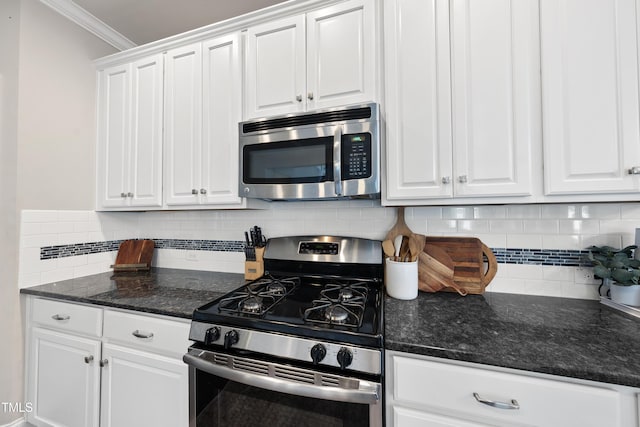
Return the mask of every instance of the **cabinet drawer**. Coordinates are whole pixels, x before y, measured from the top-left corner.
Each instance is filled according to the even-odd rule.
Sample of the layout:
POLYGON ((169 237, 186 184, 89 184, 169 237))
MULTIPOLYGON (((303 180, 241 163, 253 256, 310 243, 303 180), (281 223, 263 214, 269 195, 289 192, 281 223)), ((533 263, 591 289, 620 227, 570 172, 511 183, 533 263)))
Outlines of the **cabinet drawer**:
POLYGON ((190 344, 188 339, 190 323, 148 316, 105 310, 104 319, 104 337, 110 341, 116 342, 155 352, 163 353, 178 357, 185 354, 190 344))
POLYGON ((393 397, 396 402, 426 409, 432 412, 448 414, 454 413, 460 417, 504 425, 536 425, 549 427, 574 425, 587 426, 622 426, 622 399, 619 393, 612 390, 545 379, 448 364, 397 356, 393 356, 393 397), (518 409, 497 408, 480 402, 473 396, 475 392, 480 399, 502 403, 506 406, 517 402, 518 409))
POLYGON ((72 332, 86 335, 94 337, 100 337, 102 333, 102 309, 93 307, 38 298, 33 299, 31 318, 33 322, 42 325, 58 329, 62 331, 72 332))

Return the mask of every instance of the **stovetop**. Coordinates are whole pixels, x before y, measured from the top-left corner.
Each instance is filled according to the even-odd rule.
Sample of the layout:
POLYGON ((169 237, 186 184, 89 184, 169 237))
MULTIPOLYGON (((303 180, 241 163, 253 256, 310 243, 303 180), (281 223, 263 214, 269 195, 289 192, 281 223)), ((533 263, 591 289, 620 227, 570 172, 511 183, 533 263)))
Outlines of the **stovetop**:
POLYGON ((233 326, 297 336, 378 348, 382 348, 382 307, 383 295, 381 281, 290 276, 277 276, 261 278, 197 309, 193 316, 193 321, 218 325, 233 326))

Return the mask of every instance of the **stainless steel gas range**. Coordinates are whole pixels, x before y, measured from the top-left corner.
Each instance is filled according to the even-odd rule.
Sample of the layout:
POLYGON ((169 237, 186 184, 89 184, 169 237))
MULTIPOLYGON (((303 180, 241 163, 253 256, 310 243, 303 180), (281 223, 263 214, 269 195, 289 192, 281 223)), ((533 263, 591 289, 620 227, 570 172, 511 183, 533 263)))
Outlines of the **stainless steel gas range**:
POLYGON ((256 425, 287 426, 382 426, 383 328, 382 250, 379 241, 365 239, 329 236, 299 236, 269 239, 264 254, 265 276, 194 311, 189 339, 195 341, 183 359, 190 367, 190 404, 191 426, 239 426, 256 425))

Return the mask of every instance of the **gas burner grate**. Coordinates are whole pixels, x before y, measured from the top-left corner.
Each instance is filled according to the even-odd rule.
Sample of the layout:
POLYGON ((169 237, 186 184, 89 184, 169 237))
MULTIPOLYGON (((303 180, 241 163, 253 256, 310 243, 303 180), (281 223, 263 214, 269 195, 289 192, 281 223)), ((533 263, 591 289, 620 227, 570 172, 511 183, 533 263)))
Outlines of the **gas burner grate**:
POLYGON ((362 324, 368 293, 368 288, 366 284, 362 282, 350 283, 343 283, 338 282, 326 284, 320 294, 320 298, 313 301, 313 306, 305 310, 303 317, 305 321, 318 324, 332 326, 340 326, 354 328, 359 328, 362 324))
POLYGON ((270 275, 248 284, 220 301, 218 308, 220 312, 236 314, 241 314, 258 317, 262 316, 294 290, 300 284, 300 279, 296 277, 276 278, 270 275))

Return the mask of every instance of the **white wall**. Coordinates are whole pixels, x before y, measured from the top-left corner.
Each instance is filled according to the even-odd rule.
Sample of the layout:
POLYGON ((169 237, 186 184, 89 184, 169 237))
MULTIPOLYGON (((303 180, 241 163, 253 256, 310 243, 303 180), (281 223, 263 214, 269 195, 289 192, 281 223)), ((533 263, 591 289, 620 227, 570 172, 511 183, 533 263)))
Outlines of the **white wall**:
MULTIPOLYGON (((92 209, 94 196, 95 96, 95 70, 91 60, 116 52, 113 48, 53 11, 37 0, 0 0, 0 201, 0 222, 2 226, 0 237, 0 326, 0 340, 3 349, 0 353, 0 402, 24 402, 23 343, 22 313, 18 291, 19 213, 24 208, 47 209, 92 209)), ((0 407, 0 426, 23 417, 20 413, 4 412, 0 407)))
POLYGON ((21 1, 20 46, 19 70, 20 74, 19 91, 20 95, 18 130, 18 192, 17 201, 19 209, 93 209, 95 197, 95 124, 96 74, 92 60, 115 52, 114 48, 63 17, 37 0, 21 1))
MULTIPOLYGON (((16 166, 17 144, 18 57, 19 0, 1 0, 0 5, 0 201, 0 223, 2 227, 0 231, 0 299, 2 306, 0 313, 0 340, 3 344, 3 349, 0 353, 0 402, 23 402, 22 329, 20 311, 20 299, 17 291, 18 263, 17 248, 18 238, 16 208, 16 166)), ((18 418, 18 414, 6 413, 0 408, 0 426, 18 418)))

